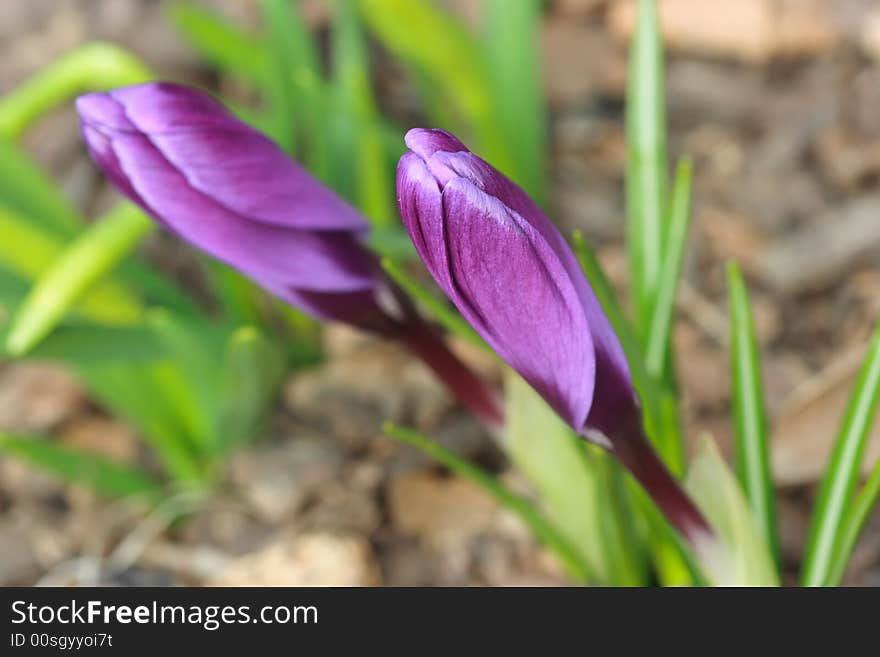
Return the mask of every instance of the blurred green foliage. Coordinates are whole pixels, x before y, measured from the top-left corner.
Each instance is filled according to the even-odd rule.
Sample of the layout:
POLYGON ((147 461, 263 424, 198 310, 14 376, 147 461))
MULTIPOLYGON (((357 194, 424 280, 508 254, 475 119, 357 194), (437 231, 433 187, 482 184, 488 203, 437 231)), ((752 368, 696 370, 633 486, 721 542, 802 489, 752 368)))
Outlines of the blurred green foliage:
MULTIPOLYGON (((50 438, 0 434, 0 450, 105 494, 157 501, 172 487, 208 488, 221 480, 228 455, 256 436, 285 371, 320 358, 318 325, 302 314, 267 297, 241 275, 216 262, 200 259, 209 289, 205 298, 136 253, 153 223, 127 202, 89 222, 17 142, 39 118, 81 93, 142 82, 154 77, 146 65, 117 45, 92 42, 58 59, 0 100, 0 347, 6 358, 51 360, 71 367, 101 407, 132 426, 151 449, 159 466, 148 472, 66 447, 50 438)), ((543 206, 549 205, 546 113, 541 85, 538 38, 543 3, 538 0, 481 0, 481 25, 474 29, 432 0, 336 0, 326 49, 289 0, 259 0, 263 26, 252 33, 193 2, 173 4, 167 16, 190 46, 255 104, 230 106, 362 211, 374 224, 370 245, 383 255, 383 269, 439 324, 452 334, 486 347, 465 322, 407 271, 415 252, 396 218, 394 164, 403 150, 403 128, 383 113, 373 85, 372 48, 376 43, 402 64, 433 127, 449 129, 525 188, 543 206)), ((730 270, 733 399, 739 480, 730 475, 714 448, 705 445, 690 465, 689 488, 726 543, 708 557, 687 551, 648 498, 607 454, 578 440, 517 376, 508 381, 508 428, 500 445, 533 486, 533 499, 512 492, 492 476, 418 433, 389 425, 388 434, 426 452, 479 485, 519 515, 577 582, 623 585, 717 583, 720 562, 726 583, 771 584, 779 580, 773 556, 778 542, 758 355, 744 282, 734 266, 730 270)), ((655 0, 639 0, 627 99, 627 237, 634 312, 621 307, 583 235, 573 236, 576 254, 624 348, 643 408, 646 433, 677 477, 688 471, 671 337, 691 214, 691 164, 683 159, 668 190, 663 51, 655 0)), ((838 584, 864 521, 880 495, 880 464, 860 490, 857 477, 880 386, 880 348, 875 340, 845 419, 813 519, 804 584, 838 584)))

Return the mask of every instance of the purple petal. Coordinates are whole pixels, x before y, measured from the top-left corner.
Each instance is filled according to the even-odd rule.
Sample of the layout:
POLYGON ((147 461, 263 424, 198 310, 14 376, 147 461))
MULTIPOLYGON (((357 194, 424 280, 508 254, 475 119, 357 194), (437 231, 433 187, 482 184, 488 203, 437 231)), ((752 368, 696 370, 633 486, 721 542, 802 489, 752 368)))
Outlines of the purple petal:
POLYGON ((145 136, 168 163, 182 174, 189 185, 230 210, 252 220, 285 227, 314 230, 344 230, 365 232, 369 225, 358 212, 288 157, 276 144, 236 118, 210 96, 192 89, 167 83, 151 83, 115 90, 107 94, 90 94, 79 98, 77 105, 85 124, 111 140, 136 132, 145 136))
POLYGON ((254 221, 235 213, 190 186, 184 176, 167 162, 146 137, 139 134, 118 134, 110 143, 120 169, 139 200, 151 214, 161 218, 170 229, 197 247, 262 281, 268 279, 285 281, 287 286, 326 291, 338 291, 360 289, 371 284, 374 274, 372 262, 365 251, 350 233, 342 231, 314 231, 295 229, 254 221))
POLYGON ((446 294, 451 294, 452 288, 449 276, 449 265, 443 225, 443 207, 440 188, 422 159, 414 153, 407 153, 402 156, 398 164, 397 175, 398 204, 403 222, 411 237, 418 254, 446 294))
POLYGON ((404 138, 405 143, 408 148, 426 161, 437 151, 454 152, 462 151, 468 152, 467 147, 453 135, 445 130, 416 128, 408 131, 404 138))
POLYGON ((632 399, 632 384, 627 361, 621 345, 573 253, 560 233, 539 207, 521 188, 486 162, 471 152, 454 147, 454 151, 443 150, 441 140, 422 135, 421 142, 429 141, 438 148, 422 150, 429 155, 425 163, 430 172, 442 187, 458 179, 466 180, 488 195, 498 200, 520 216, 540 234, 556 255, 575 289, 582 305, 594 343, 596 360, 597 398, 611 396, 609 400, 596 404, 596 414, 590 418, 590 423, 606 424, 601 416, 605 409, 617 406, 618 397, 629 403, 632 399))
POLYGON ((592 404, 595 367, 594 352, 589 326, 576 291, 555 252, 539 232, 519 215, 463 178, 457 178, 447 183, 442 194, 446 220, 445 233, 451 266, 452 300, 468 321, 505 360, 530 383, 565 420, 575 427, 583 427, 592 404))

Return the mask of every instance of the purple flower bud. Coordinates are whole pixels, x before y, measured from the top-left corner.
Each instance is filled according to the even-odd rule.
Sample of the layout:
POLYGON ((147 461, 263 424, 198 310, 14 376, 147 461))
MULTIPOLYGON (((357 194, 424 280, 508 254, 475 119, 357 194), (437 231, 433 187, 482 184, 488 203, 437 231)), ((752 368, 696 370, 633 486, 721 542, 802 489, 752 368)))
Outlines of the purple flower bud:
POLYGON ((77 101, 84 139, 95 162, 119 189, 165 227, 199 249, 232 266, 281 299, 318 317, 345 322, 404 342, 490 430, 498 430, 504 418, 494 393, 450 352, 439 336, 419 318, 408 299, 381 272, 372 253, 362 243, 370 225, 359 213, 284 154, 276 144, 235 117, 211 97, 197 90, 169 83, 152 83, 81 96, 77 101))
POLYGON ((193 89, 168 83, 152 83, 82 96, 77 101, 85 140, 93 159, 118 188, 173 233, 238 270, 280 298, 317 316, 366 326, 382 320, 377 301, 380 277, 373 257, 360 243, 370 226, 360 214, 283 153, 276 144, 235 117, 211 97, 193 89))
POLYGON ((622 347, 570 248, 552 223, 522 189, 467 149, 458 139, 443 130, 412 129, 405 137, 410 151, 400 159, 397 174, 398 201, 403 220, 418 252, 433 277, 472 326, 578 433, 615 453, 687 536, 706 530, 705 523, 663 466, 643 437, 638 403, 622 347))
POLYGON ((566 242, 539 207, 517 186, 445 131, 416 129, 405 135, 410 152, 404 155, 398 167, 398 197, 403 220, 422 259, 439 285, 484 339, 529 382, 575 430, 613 431, 621 413, 628 413, 636 402, 626 359, 618 339, 566 242))

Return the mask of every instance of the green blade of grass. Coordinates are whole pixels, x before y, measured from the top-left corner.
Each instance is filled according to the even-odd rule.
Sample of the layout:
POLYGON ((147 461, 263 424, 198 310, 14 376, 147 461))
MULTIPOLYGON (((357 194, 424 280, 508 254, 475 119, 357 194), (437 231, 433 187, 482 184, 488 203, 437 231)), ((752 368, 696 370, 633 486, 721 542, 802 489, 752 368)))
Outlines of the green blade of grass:
POLYGON ((388 258, 384 258, 380 261, 382 267, 389 277, 414 299, 426 311, 428 315, 449 332, 485 349, 490 349, 482 339, 456 311, 439 298, 432 294, 388 258))
MULTIPOLYGON (((64 251, 64 242, 23 217, 0 206, 0 249, 0 267, 27 281, 34 281, 46 270, 52 266, 55 261, 64 251)), ((125 324, 137 321, 142 310, 140 302, 125 288, 113 280, 98 282, 77 306, 77 310, 89 318, 102 323, 125 324)))
POLYGON ((805 586, 827 586, 836 556, 835 552, 843 532, 848 509, 852 503, 869 434, 875 417, 880 389, 880 327, 875 332, 849 401, 828 467, 822 480, 812 517, 801 580, 805 586))
POLYGON ((839 586, 843 580, 848 563, 861 533, 868 521, 872 512, 880 500, 880 460, 879 458, 863 487, 859 492, 852 507, 846 516, 835 553, 834 561, 826 581, 827 586, 839 586))
POLYGON ((571 578, 580 583, 585 583, 593 579, 589 566, 561 532, 537 510, 529 500, 507 488, 495 477, 473 464, 463 459, 438 443, 413 430, 386 423, 383 430, 391 437, 416 448, 438 461, 455 473, 471 481, 481 487, 503 506, 517 514, 530 529, 538 539, 555 553, 571 578))
MULTIPOLYGON (((426 105, 426 111, 440 127, 451 129, 467 141, 472 140, 475 151, 504 173, 514 178, 518 177, 513 145, 506 137, 493 109, 493 100, 482 48, 478 40, 460 20, 431 0, 358 0, 358 5, 365 21, 387 49, 404 63, 416 81, 426 105)), ((517 44, 517 49, 524 48, 526 44, 517 44)))
POLYGON ((581 441, 581 447, 586 451, 595 481, 596 494, 601 506, 598 513, 599 535, 609 571, 609 582, 619 586, 645 586, 650 582, 646 546, 642 543, 638 528, 639 517, 623 469, 611 455, 600 448, 581 441))
POLYGON ((151 309, 147 316, 147 324, 170 353, 169 366, 156 373, 157 392, 176 416, 197 453, 211 456, 215 450, 216 436, 220 428, 222 361, 226 331, 223 327, 208 323, 203 318, 178 316, 161 309, 151 309))
POLYGON ((647 433, 674 474, 681 475, 684 467, 683 441, 677 419, 677 399, 662 384, 648 374, 645 364, 643 349, 635 331, 618 302, 611 287, 595 255, 579 230, 573 233, 574 251, 578 260, 617 336, 627 357, 634 386, 642 401, 647 433))
POLYGON ((9 208, 13 213, 31 218, 42 226, 65 238, 72 237, 83 224, 83 220, 60 191, 58 187, 32 159, 13 144, 0 137, 0 205, 9 208))
POLYGON ((161 492, 160 485, 148 475, 135 468, 119 464, 93 453, 71 449, 45 438, 37 437, 19 437, 0 433, 0 451, 14 456, 26 462, 30 465, 47 471, 65 481, 84 485, 105 496, 113 498, 119 497, 138 496, 150 500, 158 498, 161 492))
POLYGON ((263 84, 267 73, 268 57, 263 44, 258 38, 244 31, 237 26, 216 13, 194 4, 174 4, 169 11, 169 19, 188 43, 205 59, 214 65, 223 73, 238 77, 257 87, 263 84))
POLYGON ((546 141, 545 112, 541 82, 539 39, 540 13, 541 3, 537 0, 483 0, 484 48, 495 116, 508 143, 516 145, 516 156, 511 177, 526 189, 535 201, 542 205, 546 202, 546 141))
POLYGON ((626 110, 626 130, 628 146, 628 162, 626 178, 627 211, 628 219, 627 244, 630 257, 631 279, 638 327, 644 332, 649 327, 662 264, 665 235, 663 216, 665 209, 667 166, 663 53, 658 14, 655 0, 639 0, 636 25, 631 48, 626 110))
POLYGON ((770 465, 770 454, 766 415, 761 381, 760 362, 748 294, 742 275, 734 262, 729 262, 727 268, 728 288, 731 323, 731 388, 738 476, 761 532, 770 547, 776 563, 779 564, 779 543, 776 512, 775 492, 770 465))
POLYGON ((145 82, 153 78, 152 73, 131 53, 111 43, 94 42, 82 46, 58 58, 0 100, 0 137, 14 139, 23 133, 37 118, 75 96, 88 91, 100 91, 145 82))
POLYGON ((227 343, 223 379, 221 420, 217 434, 219 451, 224 454, 243 444, 254 435, 284 373, 284 362, 280 348, 252 327, 241 327, 234 332, 227 343))
MULTIPOLYGON (((503 447, 509 458, 535 489, 541 505, 549 517, 589 564, 597 583, 634 583, 615 581, 614 576, 626 570, 614 567, 621 562, 620 555, 607 552, 602 540, 605 535, 601 521, 602 514, 609 511, 602 501, 606 491, 599 490, 596 474, 589 464, 579 439, 530 386, 512 371, 508 371, 505 385, 506 415, 506 429, 503 447)), ((639 572, 630 570, 621 574, 637 578, 639 572)))
MULTIPOLYGON (((72 362, 75 372, 84 383, 95 400, 116 416, 126 421, 139 432, 153 450, 168 476, 179 482, 192 485, 203 482, 206 474, 189 432, 176 409, 167 399, 168 393, 175 393, 168 384, 169 379, 181 377, 170 360, 161 360, 146 364, 115 361, 111 362, 72 362)), ((176 387, 185 391, 185 385, 176 387)))
POLYGON ((13 317, 6 342, 6 349, 12 356, 20 356, 30 350, 54 328, 73 304, 92 286, 116 266, 153 227, 153 223, 137 208, 130 204, 121 204, 96 223, 92 224, 61 253, 54 260, 51 266, 42 273, 13 317))
POLYGON ((692 166, 689 159, 684 159, 678 164, 671 200, 668 225, 669 225, 651 322, 648 333, 646 353, 646 368, 653 377, 660 379, 668 378, 668 374, 665 370, 670 351, 670 339, 675 308, 675 301, 683 263, 691 216, 691 198, 692 166))
POLYGON ((159 342, 149 328, 140 325, 116 327, 87 323, 70 324, 61 324, 48 336, 28 352, 27 359, 32 360, 47 360, 63 362, 69 364, 76 362, 85 364, 117 362, 122 361, 130 363, 146 363, 167 357, 167 351, 159 342))
POLYGON ((779 586, 777 571, 769 544, 738 482, 728 468, 716 445, 710 438, 703 436, 699 442, 694 460, 689 469, 685 488, 718 535, 707 538, 695 547, 696 556, 710 583, 721 586, 779 586))
POLYGON ((354 202, 376 227, 389 228, 398 226, 393 190, 391 163, 387 157, 378 110, 372 94, 368 56, 356 0, 338 0, 336 4, 336 18, 333 26, 334 114, 337 121, 332 140, 336 150, 333 162, 335 188, 354 202))
POLYGON ((289 152, 304 155, 306 142, 319 136, 320 126, 313 121, 320 110, 314 107, 315 99, 312 93, 320 80, 319 61, 314 41, 298 9, 286 0, 261 0, 260 4, 267 33, 268 68, 264 90, 271 105, 273 120, 272 136, 289 152))

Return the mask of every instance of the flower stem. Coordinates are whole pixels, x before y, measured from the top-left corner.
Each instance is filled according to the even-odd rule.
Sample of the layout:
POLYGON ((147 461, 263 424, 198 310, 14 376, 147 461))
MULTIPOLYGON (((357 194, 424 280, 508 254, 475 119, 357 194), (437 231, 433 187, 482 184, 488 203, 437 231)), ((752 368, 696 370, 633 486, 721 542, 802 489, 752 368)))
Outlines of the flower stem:
POLYGON ((659 457, 645 436, 641 428, 637 412, 629 420, 618 426, 618 430, 609 436, 610 446, 606 447, 631 473, 670 522, 692 546, 698 547, 705 538, 713 536, 714 532, 703 516, 659 457))

